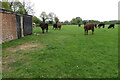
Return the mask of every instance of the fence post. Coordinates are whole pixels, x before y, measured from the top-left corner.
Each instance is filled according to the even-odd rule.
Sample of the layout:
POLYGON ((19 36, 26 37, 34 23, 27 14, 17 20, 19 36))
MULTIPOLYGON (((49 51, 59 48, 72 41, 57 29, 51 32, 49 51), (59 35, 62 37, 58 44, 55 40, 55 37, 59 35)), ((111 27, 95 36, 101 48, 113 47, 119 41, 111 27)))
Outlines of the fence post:
POLYGON ((23 16, 21 14, 21 31, 22 37, 24 37, 23 26, 23 16))

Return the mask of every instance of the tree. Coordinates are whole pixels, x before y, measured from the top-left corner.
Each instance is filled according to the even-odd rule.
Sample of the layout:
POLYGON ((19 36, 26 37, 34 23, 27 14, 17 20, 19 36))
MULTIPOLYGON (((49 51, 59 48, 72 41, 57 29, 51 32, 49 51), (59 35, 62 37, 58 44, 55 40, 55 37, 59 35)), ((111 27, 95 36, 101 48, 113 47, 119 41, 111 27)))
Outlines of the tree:
POLYGON ((34 9, 33 8, 34 4, 33 4, 28 0, 23 0, 22 5, 23 5, 23 9, 25 14, 32 14, 33 16, 34 12, 34 9))
POLYGON ((34 16, 33 18, 33 22, 37 24, 41 23, 41 20, 38 18, 34 16))
POLYGON ((48 18, 48 14, 47 16, 46 12, 43 11, 40 15, 40 17, 41 17, 43 22, 45 23, 45 22, 48 18))
POLYGON ((101 21, 94 20, 90 20, 87 22, 92 23, 99 24, 100 22, 101 21))
POLYGON ((81 24, 79 23, 83 20, 79 17, 76 17, 76 23, 79 24, 81 24))
POLYGON ((8 2, 6 1, 2 2, 0 2, 2 5, 2 9, 9 10, 7 11, 12 11, 12 10, 8 2))
POLYGON ((17 1, 18 2, 14 2, 12 8, 14 12, 17 12, 20 8, 21 10, 23 6, 21 2, 17 1))
POLYGON ((33 15, 34 14, 33 7, 35 5, 31 4, 31 2, 27 0, 23 0, 23 2, 21 2, 18 0, 3 0, 5 1, 0 3, 2 3, 2 8, 7 9, 5 10, 13 11, 17 13, 24 14, 32 14, 33 15))
POLYGON ((73 24, 80 24, 82 21, 83 20, 79 17, 75 17, 77 18, 74 18, 70 21, 72 25, 73 24))
POLYGON ((74 18, 70 21, 72 25, 73 24, 77 24, 76 21, 76 19, 74 18))
POLYGON ((56 25, 59 21, 58 17, 55 17, 56 18, 54 18, 56 25))
POLYGON ((9 5, 13 11, 14 12, 16 12, 22 5, 22 3, 18 0, 8 0, 6 1, 10 4, 9 5))
POLYGON ((101 23, 108 24, 108 25, 111 24, 120 24, 120 21, 118 20, 113 20, 109 21, 105 21, 101 23))
POLYGON ((41 22, 40 19, 35 16, 33 16, 32 19, 34 23, 39 24, 41 22))
POLYGON ((50 25, 51 24, 53 24, 53 21, 56 16, 53 12, 50 12, 48 15, 50 25))
POLYGON ((24 14, 24 12, 22 8, 20 8, 16 11, 17 12, 15 13, 24 14))
POLYGON ((82 23, 88 23, 90 21, 88 20, 83 20, 82 23))
POLYGON ((64 24, 66 25, 70 24, 68 20, 64 21, 64 24))

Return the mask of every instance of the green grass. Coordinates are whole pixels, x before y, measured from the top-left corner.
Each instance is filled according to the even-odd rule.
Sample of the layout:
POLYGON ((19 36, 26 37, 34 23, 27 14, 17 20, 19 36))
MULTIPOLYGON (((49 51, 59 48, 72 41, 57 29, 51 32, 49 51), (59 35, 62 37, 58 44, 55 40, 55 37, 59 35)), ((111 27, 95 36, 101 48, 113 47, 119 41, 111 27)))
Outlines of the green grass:
POLYGON ((2 45, 3 49, 3 78, 114 78, 118 77, 118 28, 116 25, 115 29, 109 29, 108 31, 107 26, 104 30, 103 28, 99 29, 95 29, 95 33, 93 36, 89 30, 89 35, 84 35, 84 31, 83 26, 79 27, 74 25, 64 25, 66 26, 62 26, 62 30, 53 30, 51 26, 48 28, 50 28, 48 33, 42 34, 40 29, 38 26, 37 28, 33 30, 34 34, 12 41, 9 42, 2 45), (13 49, 21 45, 27 44, 32 44, 36 43, 40 45, 39 46, 26 50, 18 50, 15 52, 10 52, 7 48, 12 48, 13 49), (39 47, 44 45, 44 48, 39 47))

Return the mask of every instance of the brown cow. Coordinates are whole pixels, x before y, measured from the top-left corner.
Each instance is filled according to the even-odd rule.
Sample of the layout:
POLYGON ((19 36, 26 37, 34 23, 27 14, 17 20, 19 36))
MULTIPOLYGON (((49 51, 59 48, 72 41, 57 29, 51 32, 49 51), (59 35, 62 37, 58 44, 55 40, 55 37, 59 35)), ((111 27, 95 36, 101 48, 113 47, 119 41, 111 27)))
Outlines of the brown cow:
POLYGON ((63 26, 61 24, 57 24, 58 29, 61 30, 61 26, 63 26))
POLYGON ((60 24, 53 24, 53 30, 54 28, 57 29, 61 30, 61 26, 63 25, 60 24))
POLYGON ((84 24, 85 35, 88 35, 88 30, 92 30, 92 36, 94 33, 94 28, 95 24, 89 23, 85 23, 87 24, 84 24))

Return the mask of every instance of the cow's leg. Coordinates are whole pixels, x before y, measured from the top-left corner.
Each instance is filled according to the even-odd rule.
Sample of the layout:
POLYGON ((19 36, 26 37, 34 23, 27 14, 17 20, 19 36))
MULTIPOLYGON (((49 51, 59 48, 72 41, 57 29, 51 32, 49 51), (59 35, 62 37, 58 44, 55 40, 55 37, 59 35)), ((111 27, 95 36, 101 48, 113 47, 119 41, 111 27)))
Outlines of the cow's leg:
POLYGON ((85 36, 86 34, 86 30, 84 30, 85 36))
POLYGON ((59 28, 61 31, 61 26, 59 28))
POLYGON ((88 35, 88 30, 85 29, 85 35, 88 35))
POLYGON ((44 33, 44 30, 42 30, 42 33, 44 33))
POLYGON ((59 29, 60 30, 61 30, 60 26, 59 29))
POLYGON ((56 27, 56 31, 58 28, 59 27, 56 27))
POLYGON ((92 31, 92 36, 94 33, 94 31, 92 31))
POLYGON ((56 30, 56 27, 55 26, 52 28, 56 30))
POLYGON ((92 36, 94 34, 94 30, 92 30, 92 36))
POLYGON ((48 28, 47 26, 46 31, 48 34, 48 28))
POLYGON ((86 32, 86 35, 88 35, 88 29, 86 32))
POLYGON ((44 33, 44 28, 42 26, 42 33, 44 33))
POLYGON ((103 24, 103 29, 105 27, 103 24))

